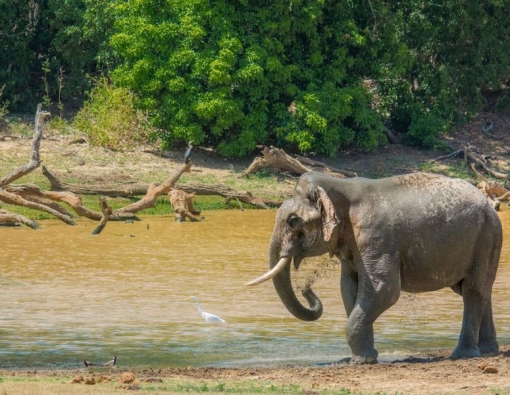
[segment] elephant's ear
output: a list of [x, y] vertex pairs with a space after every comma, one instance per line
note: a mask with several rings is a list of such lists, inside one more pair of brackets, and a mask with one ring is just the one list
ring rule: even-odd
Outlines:
[[[318, 197], [317, 202], [318, 208], [321, 213], [322, 219], [322, 224], [324, 239], [326, 241], [330, 241], [334, 231], [340, 222], [337, 216], [336, 217], [336, 212], [332, 202], [331, 201], [323, 188], [319, 186], [317, 186]], [[330, 255], [332, 255], [331, 252], [330, 250]]]

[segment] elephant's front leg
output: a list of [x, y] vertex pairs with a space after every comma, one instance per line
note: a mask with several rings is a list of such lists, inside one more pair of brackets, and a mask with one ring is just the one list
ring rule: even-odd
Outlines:
[[[356, 276], [344, 276], [344, 271], [342, 271], [342, 293], [344, 301], [350, 304], [353, 299], [352, 294], [356, 288], [357, 292], [354, 304], [352, 308], [346, 304], [346, 309], [348, 313], [348, 320], [346, 326], [346, 337], [352, 352], [352, 361], [355, 363], [376, 363], [378, 354], [374, 346], [374, 341], [373, 324], [378, 317], [391, 306], [397, 302], [400, 295], [400, 280], [399, 271], [395, 269], [393, 265], [385, 265], [386, 269], [376, 274], [374, 269], [373, 273], [369, 273], [357, 274], [357, 287], [353, 287], [352, 282]], [[370, 265], [364, 269], [371, 272]], [[344, 285], [348, 285], [347, 291], [344, 291]]]

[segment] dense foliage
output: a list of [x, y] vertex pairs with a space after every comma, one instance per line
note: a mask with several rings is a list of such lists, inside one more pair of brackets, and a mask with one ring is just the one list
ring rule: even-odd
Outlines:
[[[403, 135], [406, 143], [433, 146], [439, 134], [486, 107], [510, 109], [507, 86], [510, 74], [510, 20], [508, 16], [510, 0], [448, 0], [439, 3], [427, 0], [394, 1], [277, 0], [270, 2], [239, 0], [113, 0], [102, 2], [91, 0], [13, 0], [0, 6], [0, 88], [5, 85], [0, 101], [8, 100], [12, 110], [45, 98], [47, 104], [82, 95], [89, 90], [97, 74], [107, 74], [119, 89], [128, 89], [138, 109], [148, 111], [159, 136], [167, 147], [177, 142], [192, 140], [197, 144], [211, 145], [224, 155], [237, 156], [250, 152], [258, 144], [272, 144], [333, 155], [339, 147], [352, 144], [369, 150], [385, 140], [382, 124]], [[89, 115], [93, 100], [126, 91], [103, 87], [91, 91], [87, 107]]]

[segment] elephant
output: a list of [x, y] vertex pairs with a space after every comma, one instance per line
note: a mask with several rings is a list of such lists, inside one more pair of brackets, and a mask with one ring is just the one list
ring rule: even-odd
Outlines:
[[452, 354], [452, 359], [469, 358], [500, 352], [492, 312], [491, 293], [497, 271], [502, 244], [502, 224], [496, 212], [477, 188], [466, 181], [428, 173], [414, 173], [378, 179], [358, 178], [338, 178], [320, 173], [307, 172], [300, 177], [290, 199], [284, 200], [277, 213], [269, 247], [269, 271], [245, 285], [257, 285], [271, 278], [282, 303], [298, 320], [311, 321], [319, 319], [323, 310], [321, 301], [309, 286], [301, 292], [309, 307], [305, 307], [296, 296], [291, 283], [291, 261], [297, 270], [303, 258], [327, 254], [339, 258], [341, 268], [340, 291], [347, 315], [346, 338], [352, 353], [351, 363], [377, 363], [378, 353], [374, 347], [373, 323], [382, 313], [396, 303], [402, 291], [413, 293], [427, 292], [449, 287], [463, 298], [463, 321], [458, 343]]

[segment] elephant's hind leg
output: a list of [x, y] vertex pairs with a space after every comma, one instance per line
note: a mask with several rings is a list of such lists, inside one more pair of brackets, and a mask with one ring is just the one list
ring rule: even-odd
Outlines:
[[491, 302], [490, 299], [485, 308], [480, 328], [478, 346], [480, 350], [481, 354], [497, 354], [499, 351], [499, 346], [496, 335], [496, 331], [493, 319]]
[[452, 359], [479, 357], [482, 352], [493, 352], [493, 350], [498, 348], [492, 315], [491, 298], [492, 285], [495, 277], [491, 272], [476, 276], [476, 270], [470, 276], [466, 277], [458, 287], [452, 288], [457, 292], [462, 294], [464, 306], [464, 312], [461, 331], [458, 344], [452, 355]]

